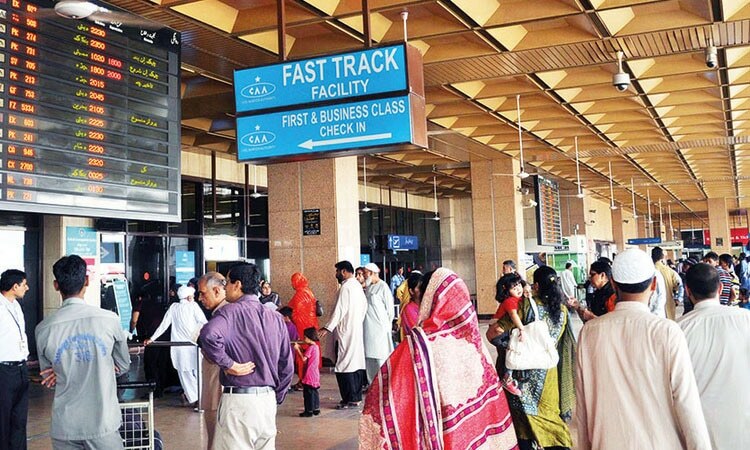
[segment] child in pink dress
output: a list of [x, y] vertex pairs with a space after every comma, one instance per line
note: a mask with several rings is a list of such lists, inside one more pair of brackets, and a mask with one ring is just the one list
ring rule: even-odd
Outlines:
[[319, 341], [317, 330], [313, 327], [309, 327], [304, 330], [304, 341], [308, 346], [303, 354], [299, 344], [295, 344], [295, 350], [302, 359], [304, 366], [304, 374], [301, 381], [303, 388], [304, 411], [298, 415], [301, 417], [311, 417], [320, 413], [319, 391], [320, 383], [320, 374], [318, 362], [320, 358], [319, 350], [319, 346], [314, 344]]

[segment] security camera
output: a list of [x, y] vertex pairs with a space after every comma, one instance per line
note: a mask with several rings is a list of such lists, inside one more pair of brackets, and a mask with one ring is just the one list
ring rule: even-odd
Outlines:
[[630, 79], [628, 74], [623, 72], [619, 72], [614, 74], [612, 82], [614, 87], [620, 92], [626, 91], [630, 85]]
[[630, 85], [630, 78], [628, 73], [624, 72], [622, 64], [622, 61], [624, 54], [622, 51], [618, 51], [617, 54], [618, 72], [613, 75], [612, 85], [620, 92], [623, 92], [627, 90]]
[[717, 49], [714, 45], [709, 45], [705, 51], [705, 60], [707, 68], [715, 69], [718, 65], [718, 56]]

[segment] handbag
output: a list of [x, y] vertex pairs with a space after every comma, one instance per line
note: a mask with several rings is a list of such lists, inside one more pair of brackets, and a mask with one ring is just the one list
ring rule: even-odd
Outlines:
[[549, 369], [557, 365], [559, 356], [554, 339], [551, 337], [547, 323], [539, 318], [539, 312], [535, 301], [531, 298], [530, 302], [534, 315], [534, 321], [524, 325], [523, 340], [520, 340], [520, 330], [516, 328], [511, 331], [509, 346], [506, 352], [506, 368], [513, 370]]
[[316, 299], [316, 316], [319, 317], [323, 316], [324, 312], [323, 307], [320, 302]]

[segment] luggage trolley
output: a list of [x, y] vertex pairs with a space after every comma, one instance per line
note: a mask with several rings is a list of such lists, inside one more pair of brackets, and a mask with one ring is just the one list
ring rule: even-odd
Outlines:
[[153, 392], [156, 386], [156, 382], [122, 382], [117, 384], [118, 390], [146, 388], [149, 390], [148, 400], [131, 402], [121, 402], [120, 407], [122, 422], [120, 430], [124, 445], [124, 449], [129, 450], [143, 449], [144, 450], [154, 450], [162, 446], [155, 447], [154, 412]]

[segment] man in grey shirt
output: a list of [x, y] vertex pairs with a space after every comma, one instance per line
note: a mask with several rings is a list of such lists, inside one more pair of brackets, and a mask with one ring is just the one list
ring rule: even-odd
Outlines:
[[45, 379], [45, 385], [57, 383], [53, 402], [50, 434], [54, 450], [83, 449], [102, 450], [123, 449], [123, 442], [119, 433], [121, 418], [117, 395], [115, 372], [126, 373], [130, 363], [127, 345], [127, 333], [121, 328], [117, 314], [84, 303], [83, 297], [88, 285], [85, 261], [76, 255], [62, 257], [53, 265], [54, 283], [55, 289], [60, 292], [63, 302], [59, 310], [36, 327], [36, 337], [40, 368], [44, 375], [53, 371], [54, 381], [50, 382]]

